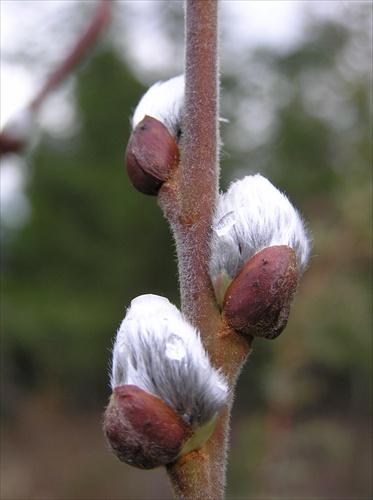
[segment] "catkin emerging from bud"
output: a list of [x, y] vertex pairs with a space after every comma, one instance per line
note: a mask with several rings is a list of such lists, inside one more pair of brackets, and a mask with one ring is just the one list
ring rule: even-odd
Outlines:
[[210, 274], [217, 301], [221, 308], [224, 320], [230, 328], [250, 335], [272, 339], [277, 337], [286, 326], [292, 301], [301, 275], [308, 263], [310, 248], [310, 241], [302, 219], [287, 197], [278, 190], [266, 179], [259, 175], [246, 177], [233, 183], [225, 194], [221, 194], [213, 222], [213, 232], [211, 246]]
[[164, 182], [168, 180], [179, 164], [179, 148], [178, 144], [181, 134], [181, 125], [184, 97], [184, 78], [182, 74], [165, 82], [157, 83], [151, 87], [141, 99], [135, 111], [132, 122], [133, 128], [126, 150], [125, 159], [127, 173], [134, 187], [144, 194], [157, 195]]
[[153, 295], [144, 295], [134, 299], [119, 329], [114, 346], [111, 382], [113, 392], [104, 417], [104, 430], [111, 447], [119, 459], [138, 468], [149, 469], [168, 464], [177, 458], [203, 446], [213, 431], [220, 411], [227, 401], [228, 387], [225, 377], [211, 366], [209, 359], [202, 345], [198, 332], [184, 319], [179, 311], [165, 298]]

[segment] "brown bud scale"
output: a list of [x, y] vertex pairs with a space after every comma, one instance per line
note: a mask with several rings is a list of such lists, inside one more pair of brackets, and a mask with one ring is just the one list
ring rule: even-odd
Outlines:
[[248, 260], [228, 287], [224, 297], [222, 308], [225, 321], [232, 328], [238, 331], [255, 336], [264, 337], [270, 339], [276, 338], [286, 326], [290, 310], [291, 303], [298, 284], [299, 272], [294, 250], [286, 245], [268, 247], [260, 251]]
[[104, 416], [104, 430], [111, 447], [118, 458], [128, 464], [141, 469], [150, 469], [171, 463], [178, 456], [186, 442], [193, 436], [194, 432], [189, 426], [173, 409], [168, 406], [159, 398], [150, 394], [136, 386], [130, 385], [124, 385], [115, 388]]
[[179, 148], [174, 138], [164, 124], [153, 117], [145, 116], [143, 120], [136, 126], [132, 132], [126, 149], [125, 160], [128, 175], [134, 187], [144, 194], [156, 195], [164, 182], [168, 180], [171, 174], [179, 163]]

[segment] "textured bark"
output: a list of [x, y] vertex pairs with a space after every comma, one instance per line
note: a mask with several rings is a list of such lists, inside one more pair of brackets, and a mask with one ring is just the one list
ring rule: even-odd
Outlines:
[[167, 466], [167, 471], [176, 496], [179, 500], [204, 499], [218, 500], [224, 496], [230, 411], [233, 397], [233, 389], [239, 372], [250, 350], [250, 336], [241, 336], [222, 323], [218, 306], [214, 294], [208, 270], [212, 220], [218, 197], [219, 165], [219, 136], [218, 123], [219, 111], [218, 0], [186, 0], [186, 79], [184, 117], [182, 126], [181, 159], [179, 167], [169, 181], [162, 186], [158, 198], [159, 204], [170, 222], [177, 248], [182, 311], [192, 324], [200, 330], [203, 342], [213, 364], [227, 375], [231, 389], [230, 400], [219, 419], [212, 435], [203, 448], [190, 453]]

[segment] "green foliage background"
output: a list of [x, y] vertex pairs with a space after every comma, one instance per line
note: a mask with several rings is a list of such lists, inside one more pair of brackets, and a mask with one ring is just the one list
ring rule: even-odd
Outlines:
[[[304, 215], [314, 238], [313, 256], [294, 303], [288, 327], [278, 341], [257, 341], [239, 382], [232, 424], [232, 441], [228, 480], [229, 498], [370, 498], [372, 373], [371, 272], [371, 169], [372, 151], [370, 34], [366, 3], [348, 9], [349, 23], [311, 22], [302, 44], [287, 52], [264, 49], [239, 54], [239, 64], [227, 64], [233, 53], [222, 54], [222, 115], [231, 121], [221, 126], [223, 139], [221, 183], [224, 188], [235, 178], [260, 171], [287, 194]], [[43, 491], [49, 498], [169, 498], [170, 492], [162, 472], [140, 472], [118, 463], [106, 451], [98, 420], [110, 394], [107, 371], [112, 340], [131, 298], [143, 293], [157, 293], [178, 304], [177, 270], [172, 239], [155, 199], [137, 193], [126, 178], [123, 159], [130, 128], [129, 117], [145, 89], [125, 55], [119, 54], [109, 36], [76, 76], [74, 91], [79, 120], [75, 133], [61, 139], [46, 133], [27, 159], [28, 168], [26, 194], [31, 207], [29, 219], [14, 231], [3, 225], [2, 264], [2, 399], [4, 448], [6, 452], [4, 498], [39, 498]], [[168, 21], [170, 39], [182, 29], [179, 10], [174, 5], [161, 11]], [[11, 481], [16, 461], [23, 460], [31, 476], [20, 485]], [[60, 445], [48, 466], [42, 450], [52, 450], [55, 439]], [[40, 464], [39, 468], [24, 459], [31, 447]], [[78, 466], [68, 468], [75, 455]], [[34, 433], [32, 444], [24, 437]]]

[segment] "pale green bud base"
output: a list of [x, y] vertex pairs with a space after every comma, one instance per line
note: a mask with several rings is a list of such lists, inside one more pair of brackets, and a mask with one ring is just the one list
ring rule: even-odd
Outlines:
[[196, 450], [202, 447], [207, 441], [210, 437], [214, 429], [217, 420], [217, 416], [212, 420], [211, 420], [204, 425], [196, 429], [195, 433], [186, 443], [180, 453], [178, 457], [179, 458], [184, 456], [191, 452]]
[[232, 281], [231, 279], [225, 271], [222, 271], [219, 275], [213, 278], [213, 285], [216, 299], [221, 309], [222, 305], [226, 291]]

